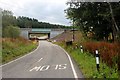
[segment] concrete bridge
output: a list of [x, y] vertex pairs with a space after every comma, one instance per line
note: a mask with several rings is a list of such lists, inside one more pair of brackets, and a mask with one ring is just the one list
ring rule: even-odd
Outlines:
[[[40, 36], [41, 35], [47, 36], [46, 39], [52, 38], [64, 32], [64, 29], [51, 29], [37, 28], [21, 28], [21, 30], [20, 28], [21, 32], [20, 36], [25, 37], [23, 38], [29, 39], [33, 38], [33, 35], [39, 35]], [[38, 36], [37, 36], [37, 37], [38, 37]]]

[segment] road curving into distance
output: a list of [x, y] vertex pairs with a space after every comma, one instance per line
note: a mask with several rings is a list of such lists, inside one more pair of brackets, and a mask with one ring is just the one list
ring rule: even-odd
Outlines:
[[75, 63], [74, 62], [70, 57], [66, 51], [59, 46], [46, 41], [39, 41], [39, 45], [37, 49], [30, 53], [18, 59], [8, 63], [4, 65], [2, 65], [2, 77], [5, 78], [83, 78], [83, 75], [82, 74]]

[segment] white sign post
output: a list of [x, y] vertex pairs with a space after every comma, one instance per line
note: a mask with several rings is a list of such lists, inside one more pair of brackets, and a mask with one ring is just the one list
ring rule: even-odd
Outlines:
[[83, 48], [84, 47], [80, 46], [81, 53], [83, 53]]
[[96, 51], [96, 65], [98, 72], [99, 70], [99, 54], [97, 49]]

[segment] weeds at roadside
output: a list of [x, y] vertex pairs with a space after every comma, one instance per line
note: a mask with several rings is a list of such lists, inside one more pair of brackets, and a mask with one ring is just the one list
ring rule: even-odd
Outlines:
[[94, 56], [88, 52], [81, 53], [80, 50], [81, 49], [75, 49], [71, 46], [66, 47], [68, 46], [66, 46], [62, 43], [56, 43], [58, 44], [64, 48], [71, 56], [72, 58], [73, 56], [73, 58], [79, 66], [79, 67], [82, 71], [83, 75], [87, 78], [101, 78], [108, 79], [106, 78], [116, 79], [117, 80], [118, 76], [117, 67], [116, 69], [117, 66], [113, 68], [108, 67], [106, 64], [101, 61], [100, 62], [100, 71], [98, 72], [96, 68], [96, 61]]
[[28, 53], [37, 47], [37, 44], [33, 44], [32, 41], [29, 41], [22, 38], [15, 39], [5, 38], [7, 39], [3, 39], [2, 46], [2, 62], [3, 64], [15, 59]]

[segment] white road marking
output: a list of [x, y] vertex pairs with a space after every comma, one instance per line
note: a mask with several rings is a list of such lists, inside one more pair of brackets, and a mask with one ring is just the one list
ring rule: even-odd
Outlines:
[[67, 64], [58, 64], [60, 65], [56, 64], [58, 65], [52, 65], [55, 66], [55, 70], [62, 69], [66, 69], [67, 68]]
[[76, 72], [72, 61], [71, 58], [67, 52], [62, 48], [58, 45], [54, 44], [57, 46], [61, 48], [67, 55], [69, 59], [73, 73], [75, 79], [78, 80], [78, 77]]
[[11, 63], [21, 59], [31, 54], [37, 50], [38, 50], [38, 49], [40, 46], [40, 41], [39, 44], [37, 48], [33, 51], [28, 54], [25, 55], [21, 57], [9, 62], [0, 66], [1, 67], [2, 67]]
[[40, 66], [36, 66], [28, 71], [30, 71], [30, 72], [34, 70], [37, 71], [48, 71], [46, 70], [50, 69], [50, 67], [55, 70], [59, 70], [66, 69], [67, 68], [67, 64], [58, 64], [60, 65], [57, 64], [55, 65], [48, 65]]
[[42, 66], [40, 70], [41, 71], [45, 71], [49, 69], [51, 67], [48, 65], [44, 66]]
[[37, 66], [39, 67], [36, 66], [28, 71], [30, 71], [30, 72], [34, 70], [37, 71], [45, 71], [49, 69], [50, 67], [50, 65], [46, 65], [44, 66]]
[[34, 70], [38, 71], [41, 67], [42, 66], [36, 67], [38, 66], [35, 67], [28, 71], [30, 71], [30, 72]]
[[[57, 46], [61, 48], [67, 55], [70, 62], [71, 66], [74, 76], [74, 78], [78, 79], [78, 78], [77, 74], [73, 65], [73, 63], [70, 57], [66, 51], [62, 48], [60, 46], [56, 45]], [[37, 48], [33, 51], [28, 54], [25, 55], [19, 58], [9, 62], [0, 66], [1, 67], [2, 67], [16, 61], [21, 59], [31, 54], [37, 50], [38, 50], [38, 49], [40, 45], [40, 41], [39, 44]], [[36, 67], [38, 66], [35, 67], [32, 69], [28, 71], [31, 71], [35, 69], [37, 72], [41, 67], [42, 66]], [[49, 68], [48, 66], [47, 68]]]
[[57, 69], [66, 69], [67, 68], [66, 65], [68, 64], [63, 64], [59, 65], [59, 68]]
[[37, 61], [39, 62], [44, 58], [42, 58]]
[[60, 65], [55, 65], [55, 70], [57, 70], [59, 66]]

